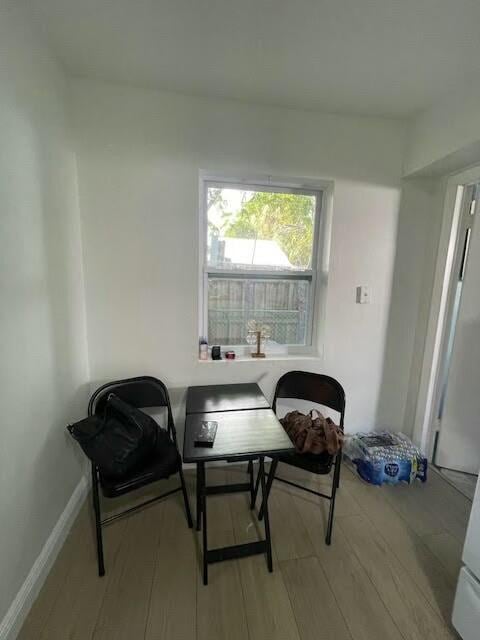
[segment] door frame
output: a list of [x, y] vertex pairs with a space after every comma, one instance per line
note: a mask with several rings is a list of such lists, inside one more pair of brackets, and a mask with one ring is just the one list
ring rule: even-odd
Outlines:
[[455, 277], [454, 266], [458, 243], [464, 190], [470, 185], [480, 181], [480, 166], [476, 166], [449, 177], [446, 182], [440, 238], [438, 246], [436, 264], [424, 350], [413, 432], [413, 438], [431, 461], [433, 455], [437, 425], [436, 415], [440, 394], [441, 377], [447, 322], [450, 315], [450, 305], [452, 287]]

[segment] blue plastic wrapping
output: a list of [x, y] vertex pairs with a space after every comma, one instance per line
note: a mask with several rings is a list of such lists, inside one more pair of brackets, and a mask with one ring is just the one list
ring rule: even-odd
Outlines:
[[408, 437], [400, 433], [395, 434], [384, 431], [372, 433], [358, 433], [350, 438], [345, 448], [345, 452], [355, 465], [360, 476], [366, 481], [374, 485], [391, 484], [397, 484], [401, 482], [412, 483], [417, 479], [426, 483], [427, 477], [428, 463], [427, 459]]

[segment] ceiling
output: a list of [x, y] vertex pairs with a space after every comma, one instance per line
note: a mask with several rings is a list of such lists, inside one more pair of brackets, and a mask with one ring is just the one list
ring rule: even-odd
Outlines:
[[41, 0], [24, 0], [47, 35], [55, 52], [68, 71], [74, 75], [192, 94], [230, 98], [244, 101], [336, 112], [405, 117], [431, 106], [438, 98], [464, 81], [476, 81], [480, 76], [480, 0]]

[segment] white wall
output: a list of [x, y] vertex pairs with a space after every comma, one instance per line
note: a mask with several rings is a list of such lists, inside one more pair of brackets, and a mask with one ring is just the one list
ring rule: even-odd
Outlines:
[[413, 345], [408, 384], [408, 389], [404, 419], [404, 429], [407, 433], [411, 433], [413, 439], [420, 445], [416, 432], [416, 424], [418, 420], [419, 400], [423, 383], [422, 378], [425, 356], [428, 349], [428, 326], [431, 312], [438, 257], [440, 250], [439, 246], [442, 228], [444, 205], [446, 193], [446, 180], [440, 177], [436, 179], [414, 180], [421, 185], [423, 192], [422, 199], [424, 203], [426, 223], [424, 229], [423, 244], [418, 246], [423, 257], [416, 279], [419, 285], [418, 289], [417, 320], [415, 326], [415, 339]]
[[56, 65], [13, 3], [3, 1], [0, 12], [0, 362], [1, 443], [0, 448], [0, 621], [27, 575], [79, 480], [82, 468], [80, 458], [65, 434], [65, 424], [85, 411], [87, 368], [82, 271], [75, 161], [67, 131], [64, 104], [64, 80]]
[[[86, 277], [89, 354], [93, 382], [120, 376], [149, 373], [164, 379], [171, 388], [184, 389], [188, 384], [258, 380], [268, 396], [279, 373], [295, 367], [327, 372], [339, 378], [347, 390], [348, 408], [347, 428], [351, 431], [374, 427], [379, 397], [395, 249], [404, 127], [396, 121], [336, 116], [188, 97], [79, 80], [72, 82], [71, 95], [76, 131]], [[198, 204], [199, 170], [245, 175], [260, 174], [334, 180], [332, 246], [324, 337], [325, 356], [317, 361], [198, 363], [198, 302]], [[360, 284], [371, 285], [372, 305], [355, 305], [355, 287]]]
[[[434, 363], [434, 350], [437, 316], [440, 306], [441, 286], [449, 235], [453, 202], [446, 201], [447, 178], [458, 174], [468, 168], [480, 164], [480, 84], [469, 81], [442, 97], [431, 107], [413, 119], [409, 126], [404, 164], [404, 176], [429, 176], [435, 178], [435, 192], [430, 198], [433, 213], [430, 224], [430, 234], [424, 237], [423, 243], [426, 260], [421, 276], [420, 302], [418, 319], [415, 329], [415, 341], [405, 411], [404, 424], [412, 429], [415, 440], [427, 448], [431, 447], [427, 437], [428, 425], [430, 388]], [[442, 233], [445, 237], [442, 244], [439, 239], [442, 223], [445, 227]]]
[[420, 114], [413, 120], [410, 127], [404, 165], [404, 174], [409, 175], [421, 172], [425, 174], [444, 176], [464, 169], [480, 161], [480, 83], [471, 81], [436, 102], [431, 108]]
[[442, 215], [443, 181], [431, 178], [413, 178], [403, 180], [392, 292], [380, 401], [377, 416], [377, 423], [395, 431], [401, 430], [409, 435], [413, 435], [415, 416], [416, 402], [423, 359], [424, 346]]

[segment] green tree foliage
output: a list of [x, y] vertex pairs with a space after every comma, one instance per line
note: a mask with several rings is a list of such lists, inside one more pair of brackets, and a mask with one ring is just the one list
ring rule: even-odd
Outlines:
[[311, 262], [315, 206], [315, 197], [306, 195], [266, 192], [255, 192], [253, 196], [245, 202], [237, 215], [231, 214], [225, 212], [223, 230], [226, 237], [251, 238], [275, 240], [285, 253], [291, 264], [299, 267], [308, 268]]

